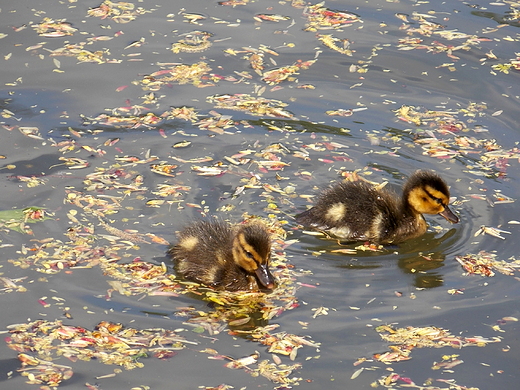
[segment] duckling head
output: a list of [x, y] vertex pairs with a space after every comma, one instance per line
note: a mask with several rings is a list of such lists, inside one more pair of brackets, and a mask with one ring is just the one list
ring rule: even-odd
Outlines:
[[430, 171], [416, 171], [408, 180], [404, 188], [403, 197], [408, 204], [417, 212], [423, 214], [439, 214], [451, 223], [456, 223], [460, 220], [448, 207], [450, 196], [448, 187], [442, 178], [435, 173]]
[[251, 223], [239, 227], [233, 241], [233, 256], [235, 263], [248, 273], [255, 276], [260, 285], [268, 289], [273, 289], [275, 285], [275, 280], [269, 269], [269, 264], [271, 252], [271, 243], [269, 234], [266, 228], [262, 224], [256, 223]]

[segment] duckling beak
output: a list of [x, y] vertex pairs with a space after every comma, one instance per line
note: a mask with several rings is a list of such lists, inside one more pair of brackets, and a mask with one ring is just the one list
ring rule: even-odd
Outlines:
[[445, 219], [451, 223], [457, 223], [459, 222], [459, 218], [454, 214], [448, 206], [445, 206], [444, 210], [438, 214], [440, 215], [445, 218]]
[[269, 289], [273, 289], [275, 285], [275, 280], [269, 269], [267, 264], [262, 264], [264, 265], [259, 265], [259, 266], [255, 272], [256, 275], [259, 281], [265, 288]]

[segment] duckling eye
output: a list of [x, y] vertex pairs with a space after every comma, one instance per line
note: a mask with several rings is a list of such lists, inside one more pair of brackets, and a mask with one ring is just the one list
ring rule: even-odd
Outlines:
[[254, 257], [252, 253], [248, 251], [245, 252], [247, 257], [250, 259], [254, 260]]
[[[441, 199], [433, 196], [430, 194], [428, 194], [431, 200], [432, 200], [438, 204], [442, 205], [443, 204]], [[424, 198], [423, 197], [424, 201], [428, 201], [426, 200], [428, 199]]]

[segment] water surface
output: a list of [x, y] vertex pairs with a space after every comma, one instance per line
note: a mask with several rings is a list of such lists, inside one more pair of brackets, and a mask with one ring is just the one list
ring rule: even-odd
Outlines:
[[[308, 337], [321, 347], [301, 347], [294, 362], [282, 355], [283, 364], [302, 364], [291, 376], [300, 377], [299, 388], [366, 389], [392, 371], [420, 385], [433, 379], [433, 386], [449, 387], [436, 379], [453, 380], [457, 385], [482, 389], [515, 387], [520, 356], [516, 322], [512, 320], [493, 328], [504, 317], [519, 317], [517, 276], [498, 274], [490, 278], [466, 274], [454, 257], [482, 251], [493, 252], [503, 261], [518, 254], [518, 209], [514, 203], [496, 203], [498, 193], [514, 199], [519, 192], [517, 115], [519, 111], [518, 70], [508, 66], [518, 55], [520, 3], [507, 1], [487, 5], [449, 0], [441, 4], [409, 1], [367, 2], [326, 1], [323, 6], [331, 10], [354, 12], [360, 19], [340, 29], [308, 29], [308, 9], [291, 2], [264, 1], [230, 5], [198, 0], [187, 2], [136, 2], [146, 11], [127, 23], [87, 16], [88, 9], [100, 6], [98, 2], [12, 2], [2, 5], [0, 15], [1, 53], [4, 58], [0, 96], [2, 130], [2, 211], [39, 205], [53, 214], [51, 219], [31, 225], [33, 236], [3, 230], [1, 276], [20, 280], [27, 292], [2, 292], [0, 327], [42, 319], [92, 329], [101, 321], [119, 322], [137, 329], [159, 328], [179, 331], [191, 344], [170, 359], [141, 358], [144, 367], [107, 376], [118, 366], [56, 358], [55, 363], [73, 367], [74, 376], [59, 386], [72, 389], [95, 383], [101, 388], [126, 389], [140, 386], [185, 388], [214, 387], [224, 384], [238, 388], [273, 388], [284, 385], [224, 367], [225, 360], [209, 360], [205, 347], [236, 358], [259, 352], [262, 360], [272, 358], [266, 347], [228, 333], [226, 328], [214, 336], [196, 333], [177, 312], [188, 305], [204, 312], [212, 310], [206, 303], [191, 296], [106, 295], [111, 278], [98, 267], [46, 274], [16, 265], [42, 239], [67, 241], [66, 233], [74, 224], [68, 213], [75, 208], [83, 225], [94, 227], [96, 245], [111, 245], [97, 218], [64, 201], [72, 190], [95, 196], [118, 196], [121, 207], [108, 217], [112, 226], [173, 240], [174, 231], [205, 213], [238, 222], [245, 211], [265, 218], [272, 213], [284, 222], [290, 243], [283, 252], [296, 273], [298, 307], [270, 320], [280, 331]], [[448, 182], [461, 223], [451, 227], [441, 217], [427, 217], [431, 229], [422, 237], [379, 252], [336, 253], [345, 246], [300, 231], [291, 217], [310, 205], [309, 197], [352, 170], [375, 182], [387, 181], [396, 191], [414, 169], [436, 169]], [[390, 348], [374, 329], [384, 323], [398, 328], [436, 326], [462, 337], [501, 338], [501, 342], [480, 347], [413, 349], [410, 360], [387, 365], [372, 358]], [[88, 188], [85, 178], [100, 168], [111, 168], [122, 155], [178, 165], [172, 178], [151, 172], [149, 163], [131, 165], [132, 178], [142, 174], [144, 190]], [[216, 107], [209, 95], [242, 94], [284, 102], [287, 116], [270, 116]], [[153, 73], [180, 64], [191, 65], [202, 61], [212, 68], [198, 84], [169, 82], [156, 91], [144, 90], [141, 81]], [[192, 120], [164, 118], [149, 125], [106, 124], [99, 116], [161, 114], [180, 106], [193, 107], [199, 118]], [[245, 58], [253, 49], [264, 54], [264, 71], [316, 59], [309, 67], [274, 85], [266, 84]], [[20, 366], [16, 352], [0, 344], [2, 389], [36, 388], [16, 371]], [[155, 264], [168, 263], [165, 244], [130, 245], [120, 252], [123, 262], [137, 258]], [[209, 32], [212, 45], [206, 51], [173, 53], [171, 45], [195, 31]], [[69, 22], [78, 31], [63, 37], [40, 37], [34, 28], [46, 17]], [[76, 56], [51, 56], [52, 52], [69, 44], [81, 44], [84, 51], [104, 50], [100, 63], [83, 62]], [[160, 183], [190, 187], [157, 208], [148, 205]], [[206, 130], [197, 121], [221, 114], [235, 121], [230, 127]], [[316, 34], [333, 34], [340, 46], [348, 40], [351, 57], [324, 46]], [[455, 353], [465, 362], [447, 370], [432, 370], [433, 363]], [[408, 105], [424, 115], [420, 124], [398, 118], [397, 110]], [[417, 140], [436, 137], [452, 154], [435, 158], [435, 150]], [[504, 229], [503, 238], [475, 234], [482, 225]], [[277, 159], [286, 164], [278, 170], [262, 168], [256, 161]], [[228, 159], [246, 150], [252, 163], [236, 166]], [[71, 170], [60, 157], [81, 159], [90, 166]], [[277, 14], [289, 17], [279, 22], [254, 20], [257, 14]], [[194, 166], [222, 168], [222, 174], [204, 177]], [[351, 116], [330, 116], [326, 111], [353, 110]], [[201, 14], [204, 18], [189, 24], [185, 13]], [[495, 147], [504, 154], [498, 159], [484, 156]], [[453, 141], [462, 135], [472, 139], [468, 147]], [[37, 186], [28, 186], [23, 177], [44, 180]], [[19, 128], [36, 127], [38, 132], [27, 137]], [[189, 148], [171, 148], [181, 141], [191, 141]], [[441, 24], [428, 34], [426, 22]], [[248, 187], [255, 174], [261, 184]], [[448, 30], [466, 35], [440, 35]]]

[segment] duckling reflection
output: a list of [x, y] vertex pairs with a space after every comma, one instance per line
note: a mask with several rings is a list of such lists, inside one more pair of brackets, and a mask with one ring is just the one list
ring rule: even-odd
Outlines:
[[[262, 292], [243, 291], [237, 292], [218, 290], [203, 286], [199, 286], [190, 293], [175, 299], [189, 299], [185, 305], [178, 308], [175, 315], [182, 319], [185, 323], [195, 327], [205, 329], [209, 335], [219, 334], [226, 329], [237, 337], [248, 338], [251, 332], [259, 327], [263, 327], [269, 325], [269, 311], [277, 307], [276, 299], [273, 295]], [[204, 304], [194, 303], [195, 300]]]
[[[414, 274], [414, 286], [420, 288], [433, 288], [442, 286], [444, 282], [443, 272], [435, 271], [445, 266], [446, 251], [453, 247], [458, 238], [455, 229], [450, 229], [440, 237], [435, 237], [435, 233], [431, 232], [427, 233], [418, 240], [411, 240], [400, 246], [399, 255], [398, 266], [405, 274]], [[429, 248], [435, 248], [435, 251], [429, 252]]]
[[259, 221], [253, 221], [231, 227], [226, 222], [216, 221], [197, 221], [178, 232], [178, 243], [170, 246], [168, 253], [174, 260], [178, 273], [188, 280], [194, 281], [212, 287], [229, 291], [273, 289], [275, 285], [275, 280], [269, 269], [269, 265], [271, 253], [271, 238], [265, 225]]
[[432, 171], [418, 170], [409, 177], [404, 186], [401, 200], [396, 194], [384, 188], [380, 189], [364, 181], [345, 181], [336, 184], [319, 195], [314, 206], [308, 210], [296, 216], [296, 221], [302, 225], [325, 231], [337, 237], [355, 241], [368, 241], [378, 244], [386, 244], [399, 243], [423, 235], [427, 229], [427, 224], [422, 214], [439, 214], [451, 223], [457, 223], [459, 219], [448, 206], [450, 196], [448, 186], [440, 176]]

